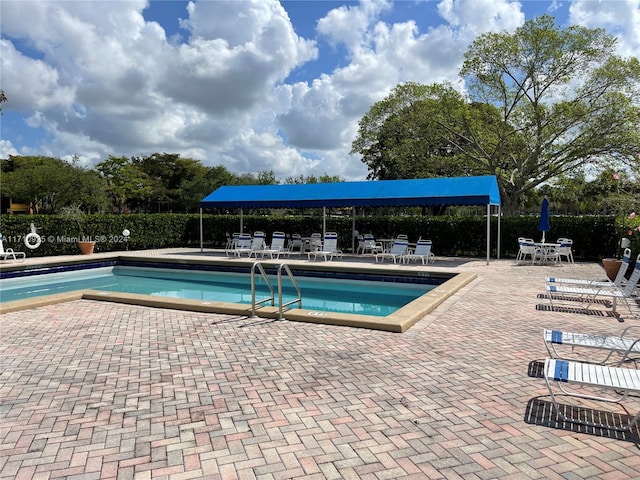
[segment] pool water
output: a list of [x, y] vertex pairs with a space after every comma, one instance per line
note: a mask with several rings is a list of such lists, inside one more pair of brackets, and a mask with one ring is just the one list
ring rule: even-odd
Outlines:
[[[193, 299], [211, 302], [226, 302], [251, 305], [250, 274], [210, 271], [195, 271], [155, 268], [115, 266], [74, 272], [55, 273], [0, 280], [0, 301], [5, 302], [83, 289], [141, 294], [184, 299]], [[311, 310], [380, 316], [387, 316], [434, 288], [434, 285], [424, 284], [383, 282], [379, 281], [304, 277], [295, 276], [302, 293], [302, 308]], [[283, 304], [296, 298], [296, 293], [290, 280], [283, 274]], [[271, 296], [263, 278], [256, 274], [256, 301]], [[277, 280], [275, 275], [269, 277], [277, 304]]]

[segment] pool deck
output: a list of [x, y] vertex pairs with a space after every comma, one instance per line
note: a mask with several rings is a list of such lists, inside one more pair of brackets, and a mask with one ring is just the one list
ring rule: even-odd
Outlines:
[[[478, 276], [403, 333], [233, 315], [193, 312], [89, 300], [76, 300], [0, 315], [0, 479], [268, 479], [507, 479], [640, 478], [640, 432], [637, 428], [626, 434], [560, 423], [551, 412], [547, 388], [539, 374], [546, 352], [542, 339], [542, 328], [613, 334], [639, 321], [619, 305], [620, 319], [596, 308], [592, 314], [551, 311], [549, 301], [542, 297], [545, 276], [592, 278], [604, 276], [602, 267], [594, 262], [559, 266], [517, 265], [512, 259], [498, 260], [439, 258], [434, 266], [410, 265], [407, 269], [472, 273]], [[558, 398], [565, 405], [582, 405], [589, 414], [635, 412], [640, 409], [640, 399], [632, 396], [622, 406]], [[197, 250], [147, 251], [144, 255], [170, 258], [194, 257]], [[372, 258], [347, 257], [336, 265], [368, 264], [385, 270], [390, 264], [376, 265]], [[640, 314], [640, 306], [633, 300], [634, 316]]]

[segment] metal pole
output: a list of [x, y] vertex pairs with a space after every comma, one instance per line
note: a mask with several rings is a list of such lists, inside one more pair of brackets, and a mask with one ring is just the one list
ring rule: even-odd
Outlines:
[[487, 203], [487, 231], [486, 252], [486, 261], [487, 265], [489, 265], [490, 253], [490, 225], [491, 209], [491, 205]]
[[497, 229], [498, 227], [497, 236], [497, 259], [500, 259], [501, 245], [501, 206], [497, 204], [498, 216], [498, 222]]
[[201, 254], [203, 251], [203, 210], [201, 206], [200, 211], [200, 244]]

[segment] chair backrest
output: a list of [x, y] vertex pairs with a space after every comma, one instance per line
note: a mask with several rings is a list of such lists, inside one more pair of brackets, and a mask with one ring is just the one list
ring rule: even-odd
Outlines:
[[398, 234], [397, 237], [397, 239], [401, 239], [408, 240], [408, 236], [405, 234]]
[[623, 291], [623, 296], [630, 297], [633, 293], [640, 279], [640, 253], [637, 257], [635, 265], [633, 272], [628, 281]]
[[273, 232], [272, 237], [271, 246], [269, 247], [273, 250], [284, 250], [284, 248], [286, 236], [284, 232]]
[[252, 238], [250, 234], [239, 234], [237, 238], [236, 247], [238, 249], [246, 249], [251, 248], [252, 240]]
[[261, 231], [255, 231], [253, 237], [251, 244], [251, 249], [254, 250], [260, 250], [264, 249], [265, 243], [265, 233]]
[[629, 248], [625, 248], [623, 255], [622, 262], [619, 269], [617, 274], [613, 282], [617, 286], [621, 286], [625, 276], [627, 270], [630, 265], [631, 261], [631, 251]]
[[391, 249], [390, 252], [391, 255], [404, 255], [406, 252], [408, 245], [408, 241], [405, 239], [396, 239], [393, 244]]
[[6, 253], [4, 249], [3, 238], [1, 233], [0, 236], [0, 254], [4, 254]]
[[329, 252], [333, 252], [337, 251], [337, 247], [338, 237], [336, 232], [326, 232], [324, 239], [323, 251]]
[[526, 238], [524, 237], [520, 237], [518, 241], [519, 243], [520, 251], [524, 254], [534, 254], [536, 251], [535, 243], [533, 239]]
[[432, 241], [430, 240], [419, 240], [416, 244], [416, 249], [415, 247], [414, 255], [425, 256], [429, 256], [431, 252], [432, 245]]

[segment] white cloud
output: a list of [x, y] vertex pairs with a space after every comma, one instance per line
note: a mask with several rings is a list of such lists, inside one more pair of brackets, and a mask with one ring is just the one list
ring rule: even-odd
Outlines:
[[10, 155], [14, 155], [14, 156], [19, 154], [18, 152], [13, 146], [11, 141], [0, 139], [0, 158], [6, 159]]
[[[23, 152], [63, 157], [76, 154], [85, 165], [103, 160], [109, 155], [142, 155], [158, 152], [170, 152], [201, 160], [208, 165], [223, 165], [238, 173], [273, 170], [278, 178], [302, 175], [339, 175], [349, 180], [366, 178], [366, 168], [359, 159], [348, 155], [362, 115], [401, 81], [429, 82], [456, 81], [464, 50], [478, 34], [488, 31], [513, 30], [525, 22], [520, 3], [507, 0], [441, 0], [436, 9], [446, 22], [435, 19], [430, 28], [419, 30], [420, 18], [392, 24], [384, 22], [394, 5], [388, 0], [365, 1], [334, 9], [317, 21], [317, 40], [298, 37], [284, 8], [275, 0], [189, 2], [180, 25], [188, 31], [188, 38], [169, 38], [159, 23], [144, 21], [146, 1], [88, 2], [2, 0], [1, 83], [10, 100], [2, 107], [24, 113], [30, 126], [44, 129], [48, 134], [41, 144], [25, 148]], [[638, 52], [637, 2], [606, 2], [617, 13], [611, 16], [595, 2], [577, 1], [572, 6], [572, 19], [591, 26], [613, 26], [623, 34], [625, 49]], [[347, 52], [339, 66], [330, 67], [309, 82], [286, 83], [295, 70], [323, 62], [318, 42], [327, 43], [335, 52]], [[16, 151], [10, 140], [4, 139], [0, 152]]]
[[575, 0], [570, 7], [570, 23], [582, 25], [591, 28], [604, 28], [610, 33], [616, 36], [618, 40], [617, 51], [623, 57], [638, 56], [640, 52], [640, 0], [595, 1], [591, 0]]

